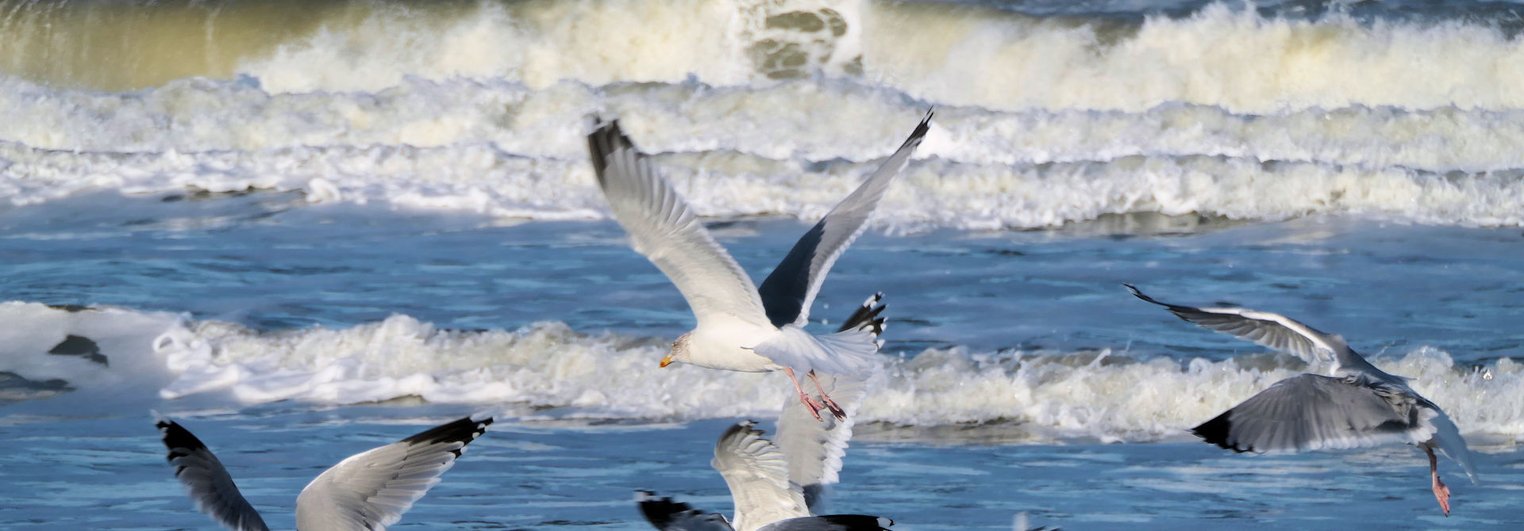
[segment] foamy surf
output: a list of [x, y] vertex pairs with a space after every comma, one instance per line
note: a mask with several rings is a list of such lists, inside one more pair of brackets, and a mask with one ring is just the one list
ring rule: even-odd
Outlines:
[[[0, 114], [16, 125], [0, 133], [0, 191], [15, 205], [37, 204], [86, 192], [113, 190], [130, 194], [178, 194], [188, 189], [221, 192], [257, 189], [302, 191], [310, 202], [342, 202], [531, 219], [593, 219], [608, 214], [587, 167], [582, 128], [590, 115], [620, 115], [644, 150], [655, 152], [665, 171], [701, 215], [724, 217], [770, 215], [814, 219], [867, 174], [924, 105], [892, 91], [853, 82], [789, 82], [761, 88], [720, 89], [692, 84], [601, 88], [565, 83], [540, 92], [509, 84], [413, 82], [381, 96], [345, 93], [269, 94], [253, 83], [190, 81], [139, 94], [83, 94], [55, 99], [50, 89], [12, 80], [0, 94]], [[995, 113], [972, 108], [943, 109], [918, 159], [890, 192], [876, 224], [896, 230], [948, 228], [990, 230], [1044, 227], [1126, 213], [1204, 214], [1240, 219], [1274, 220], [1313, 214], [1361, 214], [1412, 222], [1485, 226], [1519, 226], [1524, 183], [1515, 169], [1524, 164], [1510, 138], [1524, 135], [1515, 112], [1441, 110], [1413, 113], [1359, 108], [1252, 117], [1210, 108], [1175, 105], [1136, 114], [1079, 111]]]
[[[0, 307], [45, 333], [17, 334], [7, 371], [30, 380], [64, 379], [75, 393], [90, 393], [108, 383], [163, 374], [140, 391], [168, 400], [221, 397], [239, 406], [290, 400], [322, 404], [352, 404], [414, 398], [434, 403], [509, 406], [529, 416], [569, 419], [688, 420], [706, 418], [773, 417], [792, 394], [780, 376], [657, 366], [667, 343], [661, 338], [635, 338], [610, 333], [582, 334], [558, 322], [537, 323], [515, 330], [462, 331], [441, 329], [404, 315], [346, 328], [258, 331], [220, 321], [186, 321], [167, 315], [112, 309], [80, 315], [36, 304], [11, 303]], [[1291, 358], [1252, 354], [1221, 360], [1138, 357], [1110, 350], [1077, 352], [972, 352], [955, 347], [882, 356], [883, 369], [859, 413], [861, 421], [916, 427], [995, 423], [1015, 425], [1037, 441], [1080, 438], [1119, 442], [1169, 439], [1302, 368]], [[1378, 356], [1374, 361], [1385, 370], [1413, 378], [1415, 389], [1444, 406], [1465, 432], [1517, 437], [1524, 430], [1524, 368], [1507, 358], [1479, 367], [1458, 366], [1445, 352], [1421, 346], [1400, 355]], [[114, 363], [108, 366], [36, 353], [70, 331], [92, 336]], [[69, 328], [61, 324], [81, 315], [92, 323]], [[49, 394], [24, 398], [39, 401]]]

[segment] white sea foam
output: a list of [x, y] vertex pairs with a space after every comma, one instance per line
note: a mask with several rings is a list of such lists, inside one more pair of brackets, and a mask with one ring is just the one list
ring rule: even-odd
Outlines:
[[[895, 92], [851, 82], [790, 82], [762, 88], [716, 88], [699, 85], [631, 85], [598, 89], [571, 83], [533, 92], [515, 84], [418, 81], [377, 94], [270, 94], [250, 82], [187, 81], [135, 95], [64, 92], [11, 80], [0, 94], [0, 117], [15, 125], [0, 133], [0, 191], [13, 204], [33, 204], [102, 188], [136, 194], [267, 189], [304, 191], [313, 202], [342, 201], [536, 219], [589, 219], [607, 215], [585, 160], [583, 130], [590, 115], [620, 116], [644, 150], [660, 153], [661, 166], [699, 212], [710, 216], [783, 215], [807, 219], [820, 215], [860, 180], [898, 141], [923, 105]], [[1164, 106], [1139, 114], [1087, 111], [994, 113], [968, 108], [943, 109], [920, 155], [886, 199], [877, 224], [902, 229], [938, 228], [991, 229], [1040, 227], [1128, 212], [1201, 213], [1248, 219], [1277, 219], [1317, 213], [1359, 213], [1417, 222], [1494, 226], [1523, 224], [1524, 182], [1513, 169], [1524, 165], [1515, 138], [1524, 137], [1519, 112], [1441, 110], [1418, 113], [1358, 108], [1251, 118], [1208, 107]]]
[[1333, 108], [1355, 105], [1415, 108], [1513, 108], [1524, 106], [1524, 95], [1510, 88], [1524, 80], [1524, 51], [1495, 26], [1470, 21], [1366, 23], [1338, 13], [1310, 21], [1261, 16], [1252, 10], [1215, 3], [1186, 18], [1150, 17], [1141, 22], [1029, 17], [990, 8], [934, 2], [792, 1], [784, 2], [531, 2], [504, 7], [490, 2], [461, 13], [379, 10], [359, 24], [332, 24], [306, 38], [285, 43], [269, 56], [242, 60], [237, 71], [261, 78], [275, 91], [378, 90], [401, 83], [407, 76], [505, 78], [541, 88], [568, 79], [596, 85], [624, 81], [673, 83], [692, 77], [712, 85], [753, 85], [780, 77], [856, 75], [930, 101], [995, 109], [1070, 108], [1141, 110], [1172, 101], [1261, 113], [1291, 108]]
[[[51, 395], [65, 388], [55, 384], [62, 383], [73, 393], [95, 397], [143, 395], [170, 383], [175, 376], [151, 347], [160, 333], [182, 326], [180, 316], [166, 313], [141, 312], [109, 307], [87, 308], [56, 308], [36, 303], [0, 302], [0, 321], [7, 324], [0, 328], [0, 372], [10, 373], [31, 384], [5, 389], [4, 399], [23, 399]], [[93, 345], [94, 349], [76, 349], [74, 354], [50, 354], [72, 337], [78, 342]]]
[[[34, 304], [9, 303], [0, 307], [13, 321], [34, 324], [10, 335], [6, 370], [31, 379], [61, 378], [83, 392], [108, 382], [139, 381], [137, 394], [154, 392], [169, 400], [195, 396], [226, 396], [240, 405], [292, 400], [329, 404], [351, 404], [417, 396], [430, 402], [551, 408], [536, 414], [589, 419], [689, 419], [719, 417], [771, 417], [793, 394], [782, 375], [737, 373], [682, 366], [658, 368], [666, 342], [661, 338], [635, 338], [606, 333], [587, 335], [550, 321], [514, 330], [446, 331], [404, 315], [348, 328], [261, 332], [218, 321], [189, 322], [172, 315], [111, 310], [75, 314]], [[1109, 351], [1068, 353], [978, 353], [956, 348], [883, 356], [884, 369], [859, 413], [862, 421], [918, 426], [995, 422], [1015, 423], [1042, 438], [1082, 437], [1121, 441], [1153, 440], [1172, 437], [1295, 371], [1285, 367], [1297, 362], [1254, 355], [1221, 361], [1134, 357]], [[1524, 368], [1506, 358], [1485, 366], [1485, 374], [1455, 363], [1443, 352], [1422, 346], [1400, 356], [1377, 357], [1378, 367], [1413, 378], [1415, 388], [1444, 407], [1465, 431], [1516, 436], [1524, 431]], [[66, 333], [89, 334], [112, 361], [109, 366], [43, 353]]]
[[865, 11], [864, 64], [869, 76], [918, 96], [944, 102], [998, 109], [1039, 108], [1083, 108], [1139, 111], [1166, 102], [1195, 103], [1254, 113], [1271, 113], [1289, 109], [1388, 105], [1406, 108], [1515, 108], [1524, 104], [1524, 95], [1513, 89], [1524, 75], [1524, 50], [1493, 26], [1471, 22], [1363, 22], [1337, 14], [1313, 21], [1263, 17], [1252, 11], [1215, 3], [1184, 19], [1151, 17], [1139, 27], [1107, 25], [1098, 21], [1081, 24], [1069, 19], [1032, 19], [987, 9], [926, 3], [893, 5]]

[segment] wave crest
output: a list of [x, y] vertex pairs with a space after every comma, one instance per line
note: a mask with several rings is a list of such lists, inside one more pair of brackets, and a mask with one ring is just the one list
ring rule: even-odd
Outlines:
[[[14, 354], [4, 370], [30, 379], [63, 378], [82, 393], [124, 394], [123, 388], [101, 382], [139, 381], [165, 399], [221, 395], [241, 405], [291, 400], [330, 404], [350, 404], [416, 397], [431, 402], [505, 406], [522, 416], [593, 419], [679, 420], [719, 417], [771, 417], [795, 397], [782, 375], [717, 371], [685, 366], [657, 367], [667, 343], [661, 339], [578, 333], [558, 322], [537, 323], [516, 330], [448, 331], [403, 315], [351, 327], [262, 332], [218, 321], [191, 322], [157, 314], [110, 309], [68, 326], [69, 312], [39, 305], [12, 303], [0, 308], [27, 323], [54, 323], [16, 344], [51, 344], [51, 332], [89, 334], [113, 363], [108, 367]], [[1302, 368], [1299, 359], [1253, 353], [1224, 360], [1140, 358], [1107, 350], [1075, 352], [973, 352], [959, 348], [926, 350], [910, 356], [882, 356], [882, 368], [859, 412], [861, 421], [900, 426], [932, 427], [963, 424], [1014, 423], [1038, 439], [1090, 438], [1106, 441], [1167, 440]], [[1421, 346], [1399, 357], [1382, 356], [1372, 361], [1385, 370], [1413, 378], [1414, 388], [1445, 408], [1465, 432], [1518, 436], [1524, 430], [1524, 367], [1506, 358], [1478, 368], [1458, 365], [1445, 352]]]

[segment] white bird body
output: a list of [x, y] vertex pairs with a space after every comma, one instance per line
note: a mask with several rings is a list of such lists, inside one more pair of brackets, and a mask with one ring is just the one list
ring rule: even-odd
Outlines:
[[706, 368], [745, 372], [769, 372], [784, 368], [773, 360], [757, 353], [755, 347], [783, 333], [780, 328], [759, 326], [737, 320], [721, 320], [717, 322], [702, 322], [692, 331], [679, 337], [672, 350], [688, 353], [681, 360], [686, 363]]

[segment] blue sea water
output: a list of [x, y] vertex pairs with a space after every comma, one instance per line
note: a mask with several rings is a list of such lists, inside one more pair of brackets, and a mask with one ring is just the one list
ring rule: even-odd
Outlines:
[[[1401, 2], [1227, 4], [1195, 2], [469, 2], [424, 6], [388, 2], [240, 3], [0, 2], [0, 301], [0, 511], [3, 529], [210, 528], [172, 478], [148, 410], [173, 416], [207, 441], [272, 525], [290, 528], [296, 492], [341, 458], [478, 410], [500, 420], [396, 527], [440, 529], [642, 528], [631, 494], [644, 488], [726, 513], [730, 497], [708, 463], [716, 437], [737, 419], [772, 420], [791, 395], [786, 377], [656, 366], [668, 342], [693, 325], [685, 303], [663, 275], [630, 248], [593, 184], [581, 140], [591, 116], [618, 116], [755, 279], [898, 143], [927, 106], [938, 106], [932, 134], [880, 207], [872, 227], [836, 265], [811, 317], [826, 329], [877, 290], [889, 304], [883, 372], [860, 409], [831, 510], [887, 515], [902, 529], [1007, 529], [1023, 512], [1031, 524], [1077, 528], [1518, 529], [1524, 462], [1524, 326], [1524, 141], [1523, 63], [1512, 4]], [[1407, 446], [1276, 456], [1237, 455], [1197, 441], [1186, 430], [1303, 367], [1299, 360], [1196, 328], [1127, 295], [1125, 281], [1171, 303], [1230, 303], [1281, 312], [1337, 334], [1447, 410], [1472, 446], [1482, 483], [1470, 485], [1449, 460], [1439, 468], [1454, 490], [1454, 514], [1442, 517], [1428, 489], [1422, 452]], [[98, 356], [49, 354], [71, 335], [90, 339]]]

